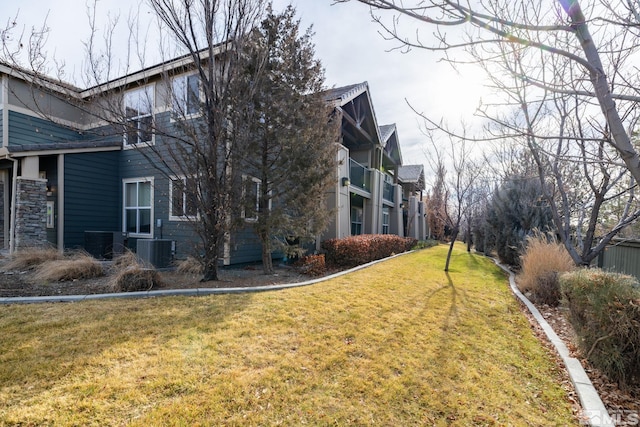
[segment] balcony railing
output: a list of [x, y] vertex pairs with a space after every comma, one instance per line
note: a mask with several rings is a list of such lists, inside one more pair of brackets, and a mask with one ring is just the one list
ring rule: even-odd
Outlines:
[[350, 158], [350, 174], [349, 172], [350, 185], [368, 192], [372, 191], [371, 190], [371, 174], [369, 169]]

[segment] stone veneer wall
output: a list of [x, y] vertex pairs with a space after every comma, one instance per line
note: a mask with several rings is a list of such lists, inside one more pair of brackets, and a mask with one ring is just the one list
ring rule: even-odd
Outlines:
[[42, 179], [32, 179], [20, 177], [17, 182], [15, 229], [15, 249], [44, 245], [47, 241], [46, 226], [46, 180]]

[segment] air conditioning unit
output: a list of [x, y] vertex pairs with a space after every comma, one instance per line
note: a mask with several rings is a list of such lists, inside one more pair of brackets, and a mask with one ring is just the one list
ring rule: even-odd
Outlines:
[[103, 231], [85, 231], [84, 236], [84, 249], [92, 256], [97, 259], [113, 259], [113, 257], [123, 253], [125, 248], [125, 236], [123, 232]]
[[166, 239], [137, 239], [137, 256], [144, 262], [150, 263], [156, 268], [166, 268], [171, 267], [175, 250], [175, 241]]

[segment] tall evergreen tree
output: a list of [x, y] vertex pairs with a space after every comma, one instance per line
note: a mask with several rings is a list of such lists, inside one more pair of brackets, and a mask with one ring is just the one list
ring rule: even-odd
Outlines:
[[[501, 185], [494, 193], [488, 206], [486, 220], [489, 226], [486, 230], [492, 234], [490, 241], [495, 244], [495, 249], [500, 259], [506, 263], [515, 266], [519, 265], [522, 247], [526, 238], [532, 231], [537, 230], [544, 232], [554, 230], [551, 212], [550, 208], [541, 195], [540, 183], [537, 178], [513, 177]], [[484, 228], [483, 224], [477, 225]]]
[[295, 9], [291, 6], [277, 15], [269, 4], [266, 17], [251, 35], [245, 60], [245, 78], [239, 91], [251, 91], [251, 101], [235, 111], [240, 115], [236, 132], [245, 143], [243, 166], [251, 175], [244, 178], [244, 220], [251, 221], [262, 245], [262, 258], [265, 275], [273, 273], [272, 254], [278, 250], [300, 254], [304, 246], [314, 240], [327, 226], [329, 219], [325, 197], [329, 187], [335, 183], [335, 145], [338, 127], [330, 119], [332, 108], [324, 102], [321, 93], [324, 88], [324, 74], [320, 62], [314, 58], [314, 47], [311, 41], [312, 33], [310, 29], [301, 34], [299, 20], [295, 20]]

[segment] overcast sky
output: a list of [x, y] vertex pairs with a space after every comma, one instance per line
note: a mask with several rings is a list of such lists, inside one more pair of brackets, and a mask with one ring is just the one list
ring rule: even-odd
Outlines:
[[[281, 11], [289, 2], [294, 5], [305, 29], [313, 24], [316, 55], [323, 63], [327, 87], [336, 87], [368, 81], [379, 125], [397, 123], [404, 164], [425, 164], [425, 171], [429, 173], [428, 160], [423, 153], [429, 142], [420, 130], [420, 120], [407, 104], [407, 100], [417, 110], [437, 119], [444, 118], [452, 124], [470, 120], [482, 94], [481, 76], [472, 70], [466, 71], [464, 75], [457, 74], [449, 65], [437, 62], [438, 56], [422, 50], [415, 50], [405, 53], [395, 49], [397, 42], [387, 41], [378, 33], [382, 30], [371, 18], [367, 7], [355, 1], [345, 4], [332, 5], [333, 0], [274, 0], [274, 8]], [[8, 20], [13, 18], [19, 10], [18, 24], [27, 31], [32, 27], [41, 25], [45, 18], [50, 29], [47, 50], [66, 62], [69, 73], [78, 68], [84, 54], [82, 42], [90, 34], [85, 0], [22, 0], [18, 3], [3, 1], [0, 6], [1, 16]], [[129, 0], [100, 0], [97, 4], [101, 20], [109, 13], [121, 15], [121, 21], [125, 21], [133, 3]]]

